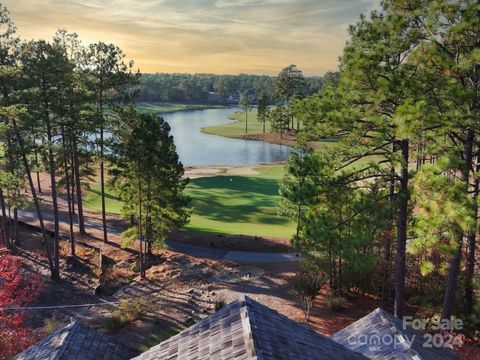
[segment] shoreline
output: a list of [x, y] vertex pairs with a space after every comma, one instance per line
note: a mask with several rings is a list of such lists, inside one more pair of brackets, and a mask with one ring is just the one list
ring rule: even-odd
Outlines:
[[[283, 133], [281, 137], [279, 133], [259, 132], [243, 134], [242, 133], [236, 134], [219, 134], [218, 132], [209, 130], [209, 128], [214, 128], [217, 126], [209, 126], [200, 129], [201, 133], [212, 135], [235, 139], [240, 139], [257, 141], [261, 141], [273, 144], [286, 146], [293, 147], [296, 143], [296, 135], [295, 131], [291, 131]], [[239, 112], [234, 112], [227, 116], [227, 119], [235, 121], [230, 124], [237, 124], [241, 122], [235, 115]], [[228, 123], [226, 127], [227, 129], [229, 124]]]
[[184, 166], [185, 172], [184, 177], [187, 178], [194, 179], [206, 177], [223, 176], [227, 176], [229, 175], [234, 176], [245, 175], [243, 176], [254, 175], [252, 176], [261, 174], [258, 170], [263, 167], [280, 166], [285, 164], [285, 162], [277, 162], [273, 163], [264, 163], [252, 165], [216, 165], [194, 166]]
[[[186, 108], [171, 109], [161, 110], [149, 109], [139, 110], [142, 112], [152, 112], [158, 114], [168, 114], [177, 112], [192, 111], [202, 110], [217, 109], [226, 109], [231, 106], [225, 105], [193, 104], [173, 103], [169, 103], [175, 106], [186, 106]], [[157, 102], [159, 103], [151, 102], [143, 102], [139, 103], [135, 103], [135, 106], [140, 108], [144, 106], [148, 108], [150, 106], [154, 107], [156, 106], [160, 106], [165, 103]]]

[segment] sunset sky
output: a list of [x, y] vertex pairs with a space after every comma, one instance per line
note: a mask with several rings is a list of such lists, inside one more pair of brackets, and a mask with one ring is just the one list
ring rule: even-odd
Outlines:
[[306, 75], [319, 75], [337, 68], [337, 61], [347, 38], [347, 25], [356, 21], [358, 15], [374, 8], [379, 1], [364, 0], [151, 0], [4, 0], [3, 4], [8, 8], [22, 39], [50, 39], [57, 28], [66, 28], [70, 31], [77, 32], [85, 43], [99, 41], [112, 42], [124, 49], [129, 59], [133, 59], [142, 72], [201, 72], [233, 74], [243, 73], [264, 74], [277, 74], [282, 67], [292, 63], [298, 65]]

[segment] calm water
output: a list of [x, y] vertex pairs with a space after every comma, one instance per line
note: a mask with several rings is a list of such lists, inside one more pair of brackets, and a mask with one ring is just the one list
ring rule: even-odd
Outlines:
[[290, 148], [286, 146], [257, 141], [227, 138], [213, 135], [205, 134], [201, 132], [201, 128], [205, 127], [234, 122], [226, 117], [239, 109], [214, 109], [186, 111], [164, 114], [161, 115], [169, 124], [172, 128], [171, 133], [174, 137], [175, 144], [181, 161], [186, 166], [225, 165], [253, 165], [261, 163], [267, 163], [285, 161], [290, 153]]

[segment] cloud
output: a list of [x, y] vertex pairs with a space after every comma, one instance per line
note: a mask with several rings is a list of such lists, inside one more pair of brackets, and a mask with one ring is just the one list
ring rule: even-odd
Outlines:
[[22, 38], [50, 38], [57, 29], [62, 27], [78, 33], [85, 42], [103, 41], [114, 42], [125, 50], [129, 58], [133, 58], [143, 72], [161, 71], [235, 73], [243, 72], [276, 74], [285, 65], [295, 63], [307, 74], [320, 74], [337, 67], [337, 60], [347, 38], [346, 25], [356, 21], [360, 13], [368, 11], [376, 5], [376, 0], [151, 0], [5, 0]]

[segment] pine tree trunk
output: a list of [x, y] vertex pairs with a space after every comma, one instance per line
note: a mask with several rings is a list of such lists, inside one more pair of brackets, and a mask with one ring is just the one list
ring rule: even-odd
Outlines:
[[[475, 269], [476, 238], [476, 230], [478, 226], [478, 204], [479, 180], [477, 176], [475, 180], [473, 196], [473, 208], [472, 215], [474, 219], [474, 224], [475, 228], [470, 231], [467, 238], [467, 244], [468, 248], [466, 270], [465, 304], [466, 312], [470, 314], [473, 312], [474, 302], [474, 287], [473, 285]], [[479, 151], [477, 163], [480, 163], [480, 153]], [[477, 174], [479, 169], [477, 165]]]
[[245, 111], [246, 119], [246, 123], [245, 132], [247, 135], [248, 131], [248, 110]]
[[18, 208], [16, 207], [14, 207], [13, 211], [14, 223], [13, 228], [14, 226], [14, 238], [11, 245], [12, 245], [12, 249], [18, 244], [19, 238], [18, 216]]
[[82, 192], [81, 187], [80, 168], [78, 154], [78, 150], [76, 138], [76, 134], [73, 134], [72, 139], [72, 144], [74, 160], [74, 170], [77, 200], [77, 204], [78, 222], [80, 234], [85, 235], [86, 233], [85, 229], [83, 209]]
[[[458, 276], [460, 271], [460, 267], [462, 255], [462, 251], [464, 238], [464, 234], [462, 230], [458, 228], [458, 234], [457, 247], [454, 255], [450, 262], [449, 270], [446, 283], [442, 315], [443, 319], [450, 319], [457, 289]], [[472, 169], [473, 155], [474, 132], [472, 130], [468, 130], [464, 145], [464, 149], [463, 156], [465, 160], [464, 167], [462, 170], [462, 180], [464, 184], [464, 189], [468, 194], [469, 188], [470, 170]]]
[[67, 153], [67, 149], [65, 139], [65, 131], [62, 125], [62, 135], [61, 133], [62, 139], [63, 157], [65, 177], [67, 197], [68, 210], [69, 224], [70, 235], [71, 255], [75, 257], [75, 244], [73, 224], [72, 200], [70, 188], [70, 177], [68, 168]]
[[390, 221], [387, 227], [386, 231], [386, 235], [384, 247], [384, 262], [382, 278], [381, 300], [382, 308], [387, 308], [390, 298], [391, 282], [390, 276], [391, 264], [392, 241], [394, 226], [394, 219], [393, 208], [395, 200], [395, 180], [394, 178], [395, 174], [392, 168], [392, 178], [389, 185], [389, 200], [391, 208], [390, 214]]
[[2, 189], [0, 187], [0, 203], [2, 218], [2, 227], [3, 233], [5, 237], [5, 243], [6, 241], [6, 220], [7, 216], [6, 213], [6, 208], [5, 201]]
[[51, 277], [54, 278], [56, 271], [53, 263], [52, 256], [48, 242], [48, 238], [45, 229], [42, 212], [40, 208], [38, 199], [34, 185], [29, 165], [23, 140], [19, 132], [15, 119], [12, 119], [12, 123], [13, 127], [22, 155], [22, 160], [24, 168], [28, 181], [32, 196], [33, 201], [36, 209], [37, 215], [41, 230], [43, 243], [46, 253], [50, 271], [51, 273]]
[[59, 243], [59, 215], [57, 193], [55, 163], [55, 161], [52, 147], [53, 141], [51, 125], [49, 119], [48, 120], [49, 115], [47, 113], [46, 118], [47, 137], [48, 145], [48, 156], [51, 185], [51, 190], [52, 202], [54, 217], [54, 243], [53, 256], [55, 272], [52, 278], [57, 281], [60, 277], [59, 270], [59, 256], [60, 252]]
[[139, 182], [139, 217], [138, 221], [139, 243], [139, 256], [140, 272], [140, 276], [145, 279], [145, 268], [143, 252], [143, 238], [142, 217], [142, 189], [141, 182]]
[[475, 261], [476, 239], [476, 232], [472, 231], [468, 234], [467, 241], [468, 250], [467, 257], [466, 271], [465, 303], [465, 309], [468, 314], [470, 314], [473, 312], [474, 302], [474, 283]]
[[75, 215], [76, 214], [75, 207], [75, 178], [74, 163], [75, 165], [74, 159], [72, 141], [72, 135], [71, 131], [69, 136], [70, 142], [70, 160], [69, 158], [71, 169], [71, 176], [70, 180], [71, 188], [71, 196], [72, 210], [72, 214]]
[[146, 217], [145, 227], [146, 243], [146, 254], [148, 255], [152, 255], [152, 228], [150, 212], [151, 197], [150, 194], [150, 178], [148, 179], [147, 192], [147, 196]]
[[442, 318], [446, 319], [450, 319], [452, 312], [453, 304], [455, 299], [455, 295], [457, 287], [457, 281], [459, 273], [460, 267], [463, 242], [464, 233], [459, 230], [459, 243], [452, 259], [450, 262], [449, 272], [447, 277], [443, 307], [442, 314]]
[[107, 227], [106, 216], [105, 192], [105, 186], [104, 155], [104, 134], [103, 123], [100, 127], [100, 165], [101, 187], [101, 195], [102, 213], [103, 235], [103, 240], [106, 244], [108, 241]]
[[403, 317], [404, 309], [405, 286], [406, 276], [406, 254], [407, 232], [408, 213], [409, 193], [408, 184], [409, 176], [408, 172], [409, 152], [409, 140], [402, 140], [400, 144], [402, 155], [402, 160], [400, 180], [400, 185], [398, 197], [398, 211], [397, 234], [396, 262], [395, 285], [395, 295], [394, 312], [395, 316], [399, 318]]
[[42, 194], [41, 182], [40, 180], [39, 169], [38, 171], [39, 167], [38, 152], [36, 144], [34, 147], [36, 166], [36, 176], [38, 192], [41, 194]]

